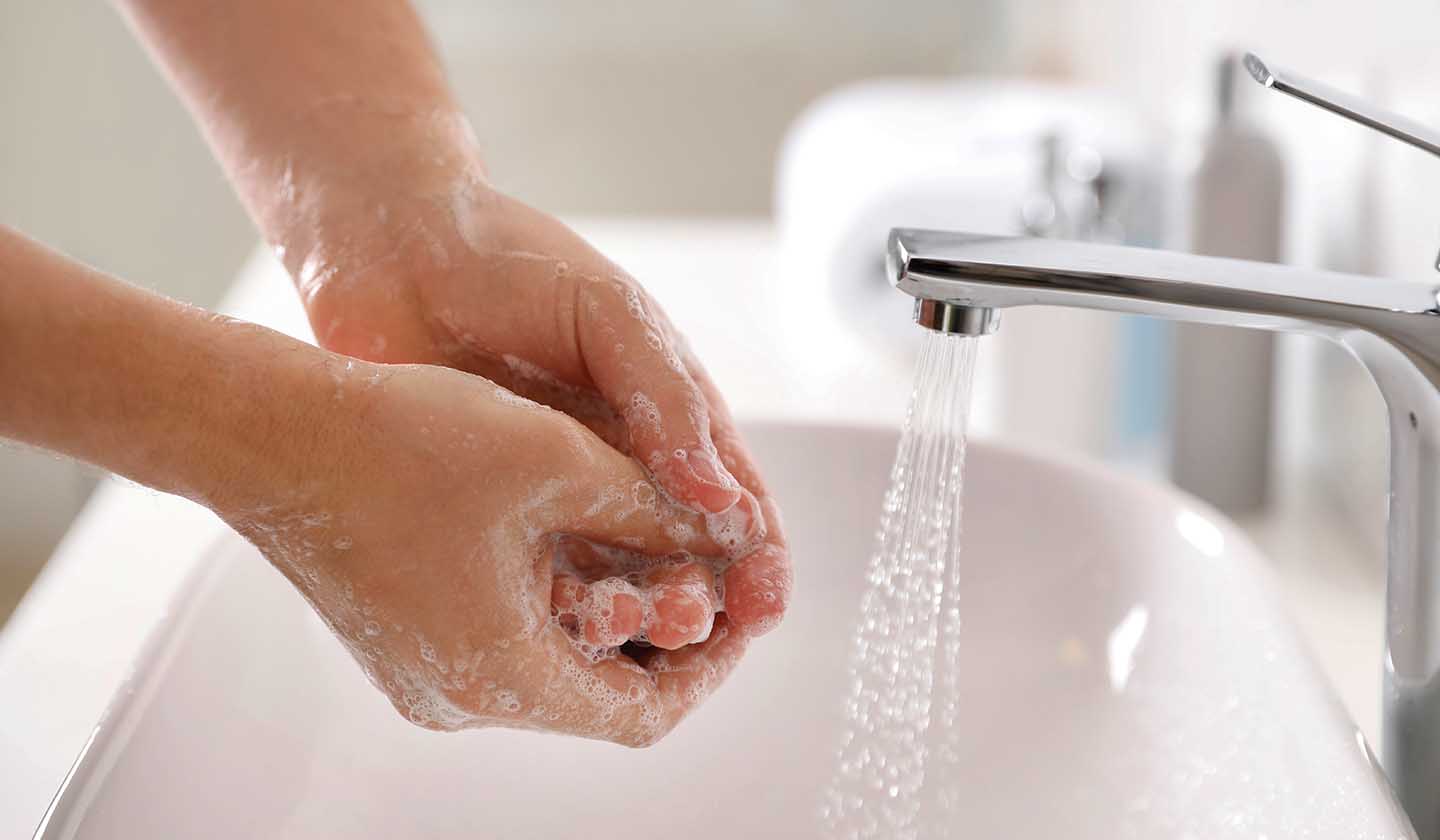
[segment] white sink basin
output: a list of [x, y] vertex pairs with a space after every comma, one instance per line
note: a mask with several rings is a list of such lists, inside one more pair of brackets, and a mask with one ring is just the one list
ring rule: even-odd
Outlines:
[[[786, 513], [799, 575], [793, 611], [780, 631], [760, 641], [721, 692], [659, 746], [641, 751], [530, 733], [491, 730], [443, 735], [418, 729], [399, 719], [286, 582], [236, 536], [217, 546], [190, 588], [189, 605], [162, 629], [66, 782], [38, 836], [46, 838], [451, 838], [817, 837], [816, 807], [837, 747], [850, 637], [896, 436], [892, 431], [759, 425], [750, 438]], [[1413, 835], [1355, 729], [1325, 687], [1269, 590], [1258, 555], [1227, 521], [1178, 493], [1092, 467], [1065, 464], [980, 443], [972, 444], [968, 469], [963, 579], [966, 765], [959, 779], [968, 837], [1406, 838]]]

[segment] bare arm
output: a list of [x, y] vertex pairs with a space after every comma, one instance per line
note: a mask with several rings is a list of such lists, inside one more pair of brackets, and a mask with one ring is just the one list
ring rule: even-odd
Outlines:
[[311, 393], [322, 385], [323, 366], [329, 354], [265, 329], [217, 317], [101, 275], [0, 226], [0, 395], [0, 436], [70, 455], [158, 489], [183, 495], [223, 509], [247, 507], [282, 495], [282, 488], [302, 488], [314, 438], [333, 434], [325, 414], [312, 411]]
[[[554, 218], [494, 189], [487, 180], [477, 142], [451, 93], [417, 16], [406, 0], [117, 0], [175, 82], [261, 229], [294, 278], [321, 346], [374, 361], [435, 363], [477, 373], [516, 392], [565, 411], [644, 465], [676, 500], [713, 517], [711, 531], [729, 537], [725, 610], [745, 629], [758, 634], [776, 625], [788, 600], [792, 573], [777, 511], [719, 392], [663, 312], [634, 279]], [[583, 125], [556, 128], [575, 131], [583, 144]]]
[[[715, 558], [721, 549], [705, 536], [702, 517], [661, 500], [641, 469], [560, 413], [518, 399], [477, 377], [432, 366], [380, 366], [342, 357], [257, 326], [211, 315], [103, 276], [0, 226], [0, 435], [95, 463], [155, 488], [198, 499], [253, 542], [321, 614], [375, 684], [408, 719], [433, 729], [522, 725], [642, 746], [662, 736], [715, 687], [743, 653], [747, 635], [696, 623], [713, 612], [707, 566], [662, 560], [678, 553]], [[589, 591], [583, 577], [552, 574], [555, 567], [583, 570], [591, 544], [636, 546], [650, 573], [636, 586]], [[615, 652], [598, 659], [572, 644], [569, 629], [609, 647], [643, 631], [655, 644], [684, 650], [658, 655], [647, 669]], [[572, 614], [573, 628], [551, 620], [552, 597], [559, 612]]]
[[268, 241], [285, 249], [287, 266], [296, 272], [326, 225], [339, 223], [333, 215], [350, 211], [350, 196], [338, 193], [372, 178], [421, 177], [425, 172], [480, 166], [476, 146], [419, 20], [408, 3], [391, 0], [347, 0], [341, 4], [287, 0], [117, 0], [180, 93]]

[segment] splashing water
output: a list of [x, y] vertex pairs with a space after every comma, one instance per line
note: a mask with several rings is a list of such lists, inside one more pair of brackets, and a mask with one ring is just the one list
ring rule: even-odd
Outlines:
[[959, 700], [957, 665], [960, 623], [958, 595], [962, 476], [976, 339], [933, 333], [926, 335], [917, 366], [915, 385], [883, 508], [877, 549], [871, 560], [851, 660], [851, 688], [846, 703], [846, 725], [835, 773], [825, 793], [820, 812], [825, 832], [831, 838], [885, 838], [889, 840], [945, 838], [958, 829], [960, 816], [948, 783], [961, 756], [948, 735], [955, 732]]

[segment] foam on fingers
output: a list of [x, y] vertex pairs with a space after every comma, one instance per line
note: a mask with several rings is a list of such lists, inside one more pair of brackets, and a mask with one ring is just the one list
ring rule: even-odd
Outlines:
[[692, 562], [661, 567], [647, 576], [648, 585], [645, 591], [650, 603], [645, 631], [649, 641], [657, 647], [670, 650], [705, 640], [710, 635], [718, 605], [713, 572], [702, 563]]
[[597, 453], [596, 473], [598, 479], [590, 497], [578, 500], [587, 507], [564, 525], [566, 532], [595, 544], [622, 546], [637, 553], [657, 557], [682, 552], [700, 556], [719, 556], [726, 553], [714, 536], [715, 530], [705, 516], [679, 504], [639, 462], [607, 447]]
[[622, 578], [607, 578], [600, 581], [587, 585], [589, 596], [585, 601], [585, 609], [580, 611], [580, 631], [589, 644], [603, 646], [619, 646], [639, 633], [642, 628], [643, 608], [640, 594], [632, 584]]
[[644, 620], [647, 610], [640, 591], [625, 578], [609, 577], [588, 583], [568, 572], [559, 572], [554, 575], [551, 591], [551, 612], [562, 628], [579, 635], [589, 645], [599, 648], [616, 647], [642, 633]]
[[704, 395], [709, 407], [712, 439], [723, 462], [758, 504], [758, 511], [764, 530], [756, 539], [745, 541], [740, 552], [729, 555], [739, 558], [724, 571], [725, 613], [750, 634], [759, 635], [773, 630], [783, 618], [794, 584], [794, 576], [779, 510], [766, 489], [754, 460], [735, 425], [722, 396], [703, 366], [693, 355], [685, 354], [685, 363], [692, 379]]
[[793, 572], [784, 547], [768, 544], [733, 564], [725, 573], [725, 612], [738, 624], [744, 627], [751, 635], [761, 635], [774, 629], [779, 623], [788, 605], [793, 585]]
[[608, 402], [621, 411], [630, 434], [633, 455], [646, 465], [670, 494], [681, 503], [699, 512], [714, 513], [729, 509], [739, 498], [740, 483], [726, 470], [710, 437], [707, 402], [681, 360], [658, 308], [633, 281], [622, 275], [593, 279], [581, 287], [580, 330], [582, 352], [593, 380]]

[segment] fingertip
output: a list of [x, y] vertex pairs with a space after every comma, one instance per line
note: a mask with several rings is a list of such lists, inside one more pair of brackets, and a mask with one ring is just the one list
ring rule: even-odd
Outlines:
[[715, 589], [714, 572], [706, 565], [695, 561], [663, 565], [652, 570], [646, 575], [647, 593], [652, 608], [648, 617], [647, 638], [657, 647], [667, 650], [673, 650], [706, 639], [710, 634], [718, 604]]
[[657, 647], [667, 650], [674, 650], [704, 639], [710, 632], [714, 618], [714, 609], [708, 599], [683, 587], [660, 585], [653, 588], [654, 617], [646, 632], [650, 642]]
[[583, 631], [584, 638], [589, 644], [604, 647], [614, 647], [622, 644], [628, 639], [628, 635], [619, 634], [615, 628], [608, 623], [595, 618], [585, 620]]
[[718, 458], [705, 448], [653, 449], [643, 461], [656, 481], [679, 503], [699, 513], [712, 515], [728, 511], [740, 501], [744, 493], [743, 489], [719, 464]]
[[643, 608], [638, 594], [626, 594], [615, 595], [612, 607], [611, 626], [615, 634], [621, 638], [616, 644], [620, 644], [638, 635], [642, 629], [643, 619]]
[[720, 513], [730, 509], [740, 501], [742, 494], [741, 486], [720, 461], [711, 444], [707, 447], [693, 448], [685, 453], [685, 466], [693, 480], [693, 498], [706, 513]]
[[779, 546], [767, 545], [734, 563], [725, 574], [725, 598], [724, 611], [734, 623], [753, 636], [763, 635], [775, 629], [781, 621], [788, 606], [793, 586], [793, 573], [787, 552]]
[[585, 586], [586, 594], [578, 598], [584, 603], [578, 610], [584, 637], [589, 644], [610, 647], [622, 644], [640, 632], [643, 613], [638, 590], [625, 580], [618, 578], [609, 578]]
[[748, 491], [742, 490], [740, 498], [736, 504], [724, 511], [706, 516], [707, 535], [718, 545], [728, 558], [740, 558], [748, 554], [768, 533], [767, 525], [759, 500]]

